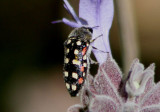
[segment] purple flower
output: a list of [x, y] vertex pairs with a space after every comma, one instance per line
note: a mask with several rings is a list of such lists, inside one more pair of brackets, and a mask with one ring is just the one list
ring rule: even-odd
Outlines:
[[144, 94], [145, 88], [145, 87], [148, 81], [151, 80], [153, 81], [154, 71], [153, 72], [154, 64], [149, 67], [148, 69], [144, 70], [144, 66], [141, 64], [140, 64], [138, 59], [135, 59], [134, 64], [131, 68], [130, 73], [128, 77], [129, 78], [126, 83], [126, 90], [129, 96], [130, 95], [132, 97], [138, 96], [142, 94], [143, 92]]
[[68, 110], [68, 112], [80, 112], [80, 110], [86, 112], [159, 112], [160, 110], [160, 82], [156, 84], [155, 84], [153, 80], [154, 76], [154, 71], [155, 65], [151, 64], [148, 68], [144, 70], [143, 64], [139, 63], [139, 62], [138, 58], [134, 60], [130, 70], [129, 71], [129, 75], [125, 78], [122, 74], [118, 66], [114, 60], [108, 54], [107, 59], [107, 61], [102, 64], [99, 68], [98, 72], [95, 77], [88, 75], [87, 80], [83, 88], [81, 98], [82, 105], [80, 104], [75, 105], [71, 106]]
[[[51, 23], [57, 23], [62, 22], [72, 27], [76, 27], [87, 26], [91, 27], [100, 26], [98, 27], [93, 29], [93, 39], [101, 35], [103, 35], [95, 41], [94, 40], [93, 46], [100, 50], [92, 50], [98, 62], [101, 64], [106, 61], [107, 57], [106, 53], [103, 53], [105, 52], [109, 52], [111, 56], [111, 53], [109, 41], [109, 31], [111, 27], [113, 18], [114, 10], [113, 4], [113, 0], [80, 0], [79, 7], [79, 18], [67, 0], [63, 0], [64, 2], [64, 6], [74, 19], [76, 21], [71, 21], [65, 18], [61, 19], [63, 20], [54, 21]], [[102, 52], [103, 50], [104, 52]]]
[[138, 59], [134, 60], [130, 68], [129, 72], [127, 76], [122, 75], [122, 73], [119, 67], [115, 61], [112, 57], [109, 42], [109, 31], [112, 23], [113, 15], [113, 0], [80, 0], [79, 7], [79, 17], [77, 16], [67, 0], [64, 0], [64, 6], [74, 19], [76, 21], [71, 21], [65, 18], [61, 20], [55, 21], [51, 23], [57, 23], [62, 22], [72, 27], [76, 27], [87, 26], [91, 27], [98, 26], [100, 27], [94, 28], [93, 39], [102, 34], [104, 35], [92, 44], [98, 49], [108, 53], [107, 55], [100, 51], [93, 50], [94, 54], [100, 64], [98, 71], [94, 78], [91, 74], [87, 74], [87, 78], [81, 91], [81, 104], [77, 104], [72, 106], [68, 108], [68, 112], [160, 112], [160, 82], [156, 84], [154, 81], [154, 69], [156, 65], [152, 64], [145, 70], [143, 64], [140, 63]]

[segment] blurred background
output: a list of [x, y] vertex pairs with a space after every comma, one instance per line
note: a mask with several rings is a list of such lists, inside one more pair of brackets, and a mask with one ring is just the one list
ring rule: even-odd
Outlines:
[[[64, 84], [62, 75], [63, 61], [63, 43], [72, 29], [62, 23], [51, 25], [51, 21], [60, 19], [64, 17], [71, 19], [70, 15], [65, 12], [67, 11], [63, 8], [63, 4], [62, 0], [0, 0], [0, 112], [65, 112], [69, 106], [74, 104], [79, 103], [79, 98], [71, 98], [67, 92]], [[156, 72], [155, 77], [156, 83], [160, 78], [160, 44], [159, 46], [160, 40], [160, 0], [145, 1], [147, 0], [134, 0], [133, 4], [134, 8], [135, 15], [138, 34], [138, 38], [140, 49], [140, 59], [143, 64], [147, 67], [150, 63], [155, 62], [156, 64]], [[121, 46], [116, 11], [115, 13], [113, 24], [110, 33], [110, 37], [111, 45], [113, 56], [118, 63], [122, 69], [122, 59]], [[78, 0], [70, 0], [70, 2], [76, 11], [78, 12]]]

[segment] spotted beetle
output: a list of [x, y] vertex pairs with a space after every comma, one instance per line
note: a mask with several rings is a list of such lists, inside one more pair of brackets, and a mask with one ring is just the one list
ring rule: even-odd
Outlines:
[[69, 34], [68, 38], [64, 43], [64, 79], [66, 86], [68, 90], [68, 91], [72, 97], [78, 96], [78, 94], [82, 87], [85, 81], [87, 73], [88, 73], [89, 63], [89, 57], [91, 52], [91, 48], [90, 43], [93, 42], [92, 37], [93, 29], [89, 27], [79, 27], [81, 28], [76, 28]]

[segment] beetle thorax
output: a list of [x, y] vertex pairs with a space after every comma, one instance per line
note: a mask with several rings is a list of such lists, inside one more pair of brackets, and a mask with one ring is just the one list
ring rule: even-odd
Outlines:
[[76, 28], [69, 34], [69, 38], [72, 37], [76, 37], [81, 40], [88, 41], [90, 41], [92, 38], [92, 33], [86, 28], [82, 27], [80, 28]]

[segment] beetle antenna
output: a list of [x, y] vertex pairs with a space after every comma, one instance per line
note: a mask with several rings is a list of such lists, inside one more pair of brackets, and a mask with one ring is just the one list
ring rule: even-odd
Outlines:
[[93, 29], [98, 27], [100, 26], [93, 26], [95, 27], [90, 27]]

